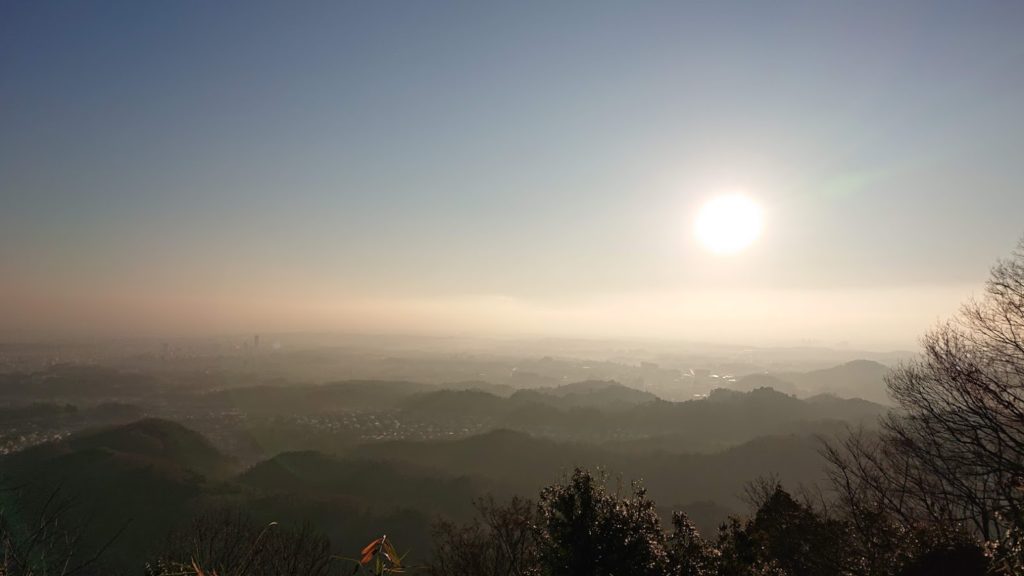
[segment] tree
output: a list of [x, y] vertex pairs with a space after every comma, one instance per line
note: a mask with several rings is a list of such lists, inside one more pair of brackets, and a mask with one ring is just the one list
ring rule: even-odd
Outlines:
[[966, 303], [957, 316], [923, 337], [924, 357], [896, 369], [887, 382], [891, 394], [904, 412], [885, 421], [886, 440], [905, 461], [912, 489], [926, 489], [936, 496], [925, 502], [918, 493], [914, 499], [921, 502], [919, 513], [941, 521], [967, 524], [984, 539], [1001, 541], [1024, 510], [1024, 493], [1021, 489], [1024, 478], [1024, 240], [1010, 258], [998, 262], [991, 272], [983, 298]]
[[475, 501], [477, 516], [470, 524], [460, 526], [448, 521], [441, 521], [435, 526], [434, 535], [435, 548], [432, 562], [427, 569], [432, 576], [523, 576], [537, 571], [537, 553], [535, 531], [537, 509], [535, 503], [529, 500], [516, 497], [503, 505], [497, 504], [492, 497]]
[[886, 576], [900, 573], [930, 551], [959, 545], [971, 539], [957, 524], [944, 519], [944, 515], [936, 514], [938, 495], [928, 488], [929, 477], [916, 473], [910, 457], [892, 445], [887, 436], [858, 430], [851, 432], [839, 442], [826, 445], [822, 452], [830, 465], [829, 474], [836, 496], [834, 507], [836, 514], [846, 522], [849, 569], [853, 574], [868, 576]]
[[192, 575], [215, 574], [221, 576], [325, 576], [331, 573], [332, 559], [329, 540], [306, 524], [294, 528], [271, 523], [258, 522], [240, 510], [226, 508], [210, 510], [196, 517], [186, 525], [169, 536], [166, 550], [151, 568], [150, 573], [156, 575]]
[[672, 519], [673, 531], [668, 539], [667, 548], [671, 576], [711, 576], [716, 573], [718, 556], [718, 551], [707, 543], [701, 536], [684, 512], [675, 512]]
[[545, 573], [554, 576], [643, 576], [666, 574], [668, 567], [668, 557], [665, 535], [660, 526], [653, 502], [648, 498], [644, 489], [634, 484], [630, 495], [608, 492], [604, 477], [577, 468], [565, 482], [549, 486], [542, 491], [539, 506], [538, 547], [540, 564]]
[[773, 490], [762, 501], [753, 518], [743, 521], [734, 518], [721, 528], [718, 545], [721, 555], [719, 574], [725, 576], [783, 574], [790, 576], [811, 576], [841, 574], [849, 563], [846, 547], [846, 524], [840, 520], [830, 518], [797, 501], [777, 483]]
[[[41, 494], [29, 494], [30, 490], [24, 487], [0, 489], [0, 576], [81, 576], [106, 573], [106, 568], [101, 563], [102, 556], [120, 536], [128, 524], [123, 525], [97, 545], [85, 544], [86, 537], [93, 529], [89, 517], [83, 518], [75, 511], [79, 501], [66, 495], [60, 484]], [[32, 503], [37, 496], [42, 496], [38, 504]]]
[[[861, 552], [889, 562], [902, 557], [908, 567], [919, 561], [910, 556], [940, 555], [943, 551], [974, 549], [961, 557], [975, 556], [981, 543], [990, 542], [1000, 562], [1014, 562], [1024, 515], [1024, 347], [1024, 239], [1010, 257], [999, 261], [992, 269], [982, 298], [969, 300], [954, 317], [928, 332], [922, 339], [922, 355], [897, 367], [887, 378], [888, 391], [900, 409], [883, 419], [881, 430], [876, 436], [860, 431], [825, 449], [833, 480], [862, 547]], [[1024, 569], [1019, 563], [1010, 570]]]

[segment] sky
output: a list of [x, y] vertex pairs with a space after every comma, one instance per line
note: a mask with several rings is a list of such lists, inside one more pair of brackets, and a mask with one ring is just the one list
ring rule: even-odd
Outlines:
[[[879, 348], [912, 346], [918, 336], [979, 290], [992, 263], [1012, 250], [1024, 230], [1024, 5], [1014, 2], [315, 2], [182, 2], [4, 2], [0, 8], [0, 337], [307, 331], [656, 338], [753, 344], [811, 343]], [[727, 257], [710, 254], [693, 240], [693, 215], [708, 198], [736, 190], [756, 200], [766, 213], [763, 234], [747, 251]]]

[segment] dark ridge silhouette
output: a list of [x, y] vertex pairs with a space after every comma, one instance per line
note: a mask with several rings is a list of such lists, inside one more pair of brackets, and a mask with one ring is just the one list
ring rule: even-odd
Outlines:
[[59, 364], [42, 371], [29, 374], [15, 373], [0, 375], [0, 398], [21, 402], [32, 400], [53, 401], [57, 399], [136, 397], [152, 395], [157, 392], [161, 383], [159, 379], [150, 374], [130, 372], [102, 366], [72, 364]]
[[745, 483], [754, 477], [774, 473], [793, 485], [806, 484], [822, 479], [823, 462], [818, 452], [821, 444], [813, 437], [793, 435], [761, 438], [721, 452], [710, 454], [671, 454], [663, 452], [623, 453], [588, 444], [559, 442], [508, 430], [495, 431], [457, 440], [424, 442], [398, 441], [364, 446], [351, 450], [350, 457], [383, 460], [453, 475], [465, 475], [483, 479], [504, 494], [530, 494], [568, 470], [577, 466], [606, 469], [621, 472], [625, 479], [642, 479], [658, 500], [680, 504], [712, 500], [727, 508], [742, 509], [743, 503], [740, 498]]
[[226, 477], [234, 468], [233, 461], [219, 452], [200, 434], [173, 422], [157, 419], [144, 419], [130, 424], [88, 431], [21, 451], [0, 460], [7, 487], [24, 491], [15, 513], [33, 517], [44, 505], [49, 494], [56, 490], [75, 504], [72, 520], [88, 525], [82, 545], [83, 550], [102, 547], [113, 534], [121, 533], [109, 554], [109, 561], [120, 566], [139, 566], [159, 545], [169, 529], [205, 495], [213, 491], [211, 480]]
[[797, 395], [800, 391], [797, 385], [790, 381], [775, 375], [764, 373], [747, 375], [740, 378], [730, 386], [730, 389], [745, 392], [749, 392], [761, 388], [770, 388], [786, 394]]
[[173, 421], [154, 418], [146, 418], [128, 424], [81, 432], [60, 440], [36, 446], [9, 456], [5, 461], [13, 468], [36, 466], [85, 453], [106, 454], [126, 462], [134, 461], [171, 470], [181, 470], [212, 478], [218, 478], [230, 473], [235, 467], [234, 460], [220, 452], [203, 436]]
[[455, 417], [460, 418], [468, 417], [473, 418], [495, 417], [508, 412], [512, 407], [507, 399], [484, 391], [469, 389], [465, 390], [442, 390], [420, 394], [404, 399], [399, 406], [407, 413], [411, 415], [429, 415], [435, 418]]
[[470, 514], [473, 496], [487, 492], [484, 483], [468, 477], [445, 473], [411, 464], [379, 460], [335, 457], [312, 451], [283, 453], [253, 466], [237, 477], [239, 484], [270, 493], [332, 496], [350, 499], [366, 508], [386, 512], [408, 507], [431, 514], [442, 514], [454, 517], [465, 517]]
[[523, 403], [545, 404], [561, 408], [597, 408], [606, 409], [625, 408], [659, 400], [656, 395], [623, 385], [614, 381], [603, 381], [592, 380], [573, 383], [551, 388], [539, 388], [516, 391], [510, 399]]

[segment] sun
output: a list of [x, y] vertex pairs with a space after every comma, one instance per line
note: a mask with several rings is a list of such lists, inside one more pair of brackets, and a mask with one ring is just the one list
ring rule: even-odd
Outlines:
[[701, 207], [694, 222], [694, 233], [696, 238], [706, 249], [715, 254], [726, 255], [739, 253], [751, 245], [761, 234], [764, 223], [763, 210], [757, 202], [744, 194], [724, 194], [712, 198]]

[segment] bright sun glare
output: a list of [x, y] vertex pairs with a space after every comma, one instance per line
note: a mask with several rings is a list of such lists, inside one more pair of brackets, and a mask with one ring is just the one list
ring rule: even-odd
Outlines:
[[727, 194], [714, 197], [702, 206], [695, 220], [694, 233], [699, 242], [712, 253], [725, 255], [738, 253], [752, 244], [759, 236], [763, 227], [763, 212], [759, 204], [749, 197], [742, 194]]

